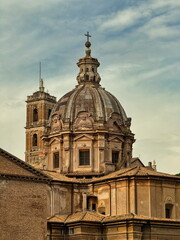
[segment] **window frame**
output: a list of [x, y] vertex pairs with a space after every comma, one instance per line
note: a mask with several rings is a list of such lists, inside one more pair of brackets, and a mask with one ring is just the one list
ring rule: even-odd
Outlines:
[[36, 106], [33, 110], [33, 122], [38, 122], [38, 117], [39, 119], [38, 112], [38, 108]]
[[171, 203], [166, 203], [165, 206], [165, 218], [170, 219], [172, 218], [173, 210], [173, 204]]
[[[78, 153], [79, 155], [79, 165], [80, 167], [89, 166], [91, 165], [91, 153], [89, 148], [85, 148], [87, 149], [79, 149]], [[89, 156], [87, 157], [89, 157], [88, 162], [87, 164], [86, 160], [82, 160], [81, 157], [82, 157], [81, 154], [82, 153], [84, 152], [88, 152]], [[82, 164], [81, 160], [85, 162]], [[84, 157], [85, 159], [85, 156]]]
[[74, 233], [74, 229], [75, 228], [71, 227], [69, 229], [69, 235], [73, 235]]
[[34, 148], [38, 147], [38, 136], [35, 132], [32, 137], [32, 147]]
[[[55, 151], [57, 152], [53, 152], [53, 169], [59, 168], [60, 166], [60, 161], [59, 163], [60, 156], [59, 151]], [[58, 166], [57, 167], [57, 162], [58, 162]], [[58, 158], [55, 157], [58, 156]], [[58, 160], [58, 161], [57, 161], [57, 160]]]
[[[117, 164], [119, 161], [119, 155], [120, 151], [116, 150], [112, 150], [111, 156], [112, 160], [113, 165], [114, 164]], [[113, 155], [114, 154], [118, 154], [118, 158], [116, 155], [117, 159], [116, 158], [114, 162]]]

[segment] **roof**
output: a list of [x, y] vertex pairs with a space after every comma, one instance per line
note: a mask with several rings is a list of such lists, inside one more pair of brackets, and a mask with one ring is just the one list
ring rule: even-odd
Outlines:
[[[48, 176], [43, 173], [41, 172], [43, 171], [38, 170], [27, 163], [21, 160], [15, 156], [6, 151], [1, 148], [0, 149], [0, 156], [5, 157], [1, 159], [0, 177], [6, 177], [11, 178], [9, 177], [17, 178], [24, 177], [22, 178], [30, 179], [35, 178], [33, 179], [40, 180], [50, 180]], [[5, 160], [2, 159], [7, 159], [7, 161]]]
[[180, 177], [178, 176], [173, 175], [165, 173], [163, 173], [148, 169], [145, 167], [140, 166], [137, 166], [129, 168], [124, 168], [115, 172], [113, 172], [109, 174], [102, 177], [96, 178], [98, 179], [93, 179], [92, 182], [96, 182], [101, 181], [108, 180], [116, 178], [120, 178], [138, 176], [144, 176], [158, 177], [162, 177], [178, 179], [180, 180]]
[[129, 177], [144, 177], [155, 177], [179, 179], [180, 181], [180, 176], [177, 176], [165, 173], [158, 172], [150, 169], [145, 168], [147, 167], [137, 166], [133, 166], [135, 167], [124, 168], [120, 170], [116, 171], [101, 177], [95, 177], [91, 179], [83, 179], [71, 178], [60, 173], [54, 171], [46, 170], [42, 170], [42, 172], [48, 176], [53, 180], [56, 181], [72, 183], [92, 183], [101, 182], [109, 180], [122, 178]]
[[48, 218], [48, 222], [65, 223], [70, 223], [82, 221], [91, 222], [101, 222], [104, 218], [105, 216], [96, 212], [88, 211], [78, 211], [72, 214], [66, 215], [58, 215]]
[[65, 224], [69, 223], [82, 222], [89, 222], [104, 223], [120, 221], [127, 220], [145, 220], [158, 221], [175, 222], [180, 223], [180, 220], [174, 219], [161, 218], [149, 217], [141, 215], [137, 215], [132, 213], [122, 215], [112, 216], [107, 216], [100, 214], [96, 212], [86, 211], [80, 211], [72, 214], [66, 215], [59, 215], [53, 216], [48, 218], [48, 222], [51, 223], [60, 223]]
[[63, 182], [74, 183], [87, 183], [91, 181], [93, 179], [79, 179], [68, 177], [65, 175], [55, 171], [47, 170], [41, 170], [41, 171], [52, 179], [52, 180], [57, 181]]

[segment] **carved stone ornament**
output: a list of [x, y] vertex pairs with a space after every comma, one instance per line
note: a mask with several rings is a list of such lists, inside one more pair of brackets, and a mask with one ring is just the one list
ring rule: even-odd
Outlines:
[[76, 119], [74, 123], [74, 128], [77, 130], [88, 130], [93, 128], [93, 119], [88, 112], [82, 112], [80, 113], [79, 113], [77, 118]]
[[51, 125], [51, 133], [54, 133], [60, 131], [62, 127], [62, 125], [60, 121], [60, 118], [58, 114], [56, 114], [52, 116]]
[[121, 117], [118, 113], [112, 113], [110, 118], [109, 119], [108, 124], [108, 128], [113, 131], [121, 130], [121, 127], [123, 123]]

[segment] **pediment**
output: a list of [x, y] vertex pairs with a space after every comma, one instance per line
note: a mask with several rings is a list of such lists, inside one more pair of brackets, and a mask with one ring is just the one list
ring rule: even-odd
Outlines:
[[51, 139], [49, 143], [49, 145], [53, 144], [60, 143], [60, 139], [57, 137], [55, 137]]
[[124, 141], [123, 138], [115, 136], [113, 136], [108, 139], [109, 141], [118, 142], [123, 142]]
[[44, 178], [42, 179], [48, 178], [47, 176], [34, 168], [28, 164], [14, 156], [7, 152], [2, 149], [0, 149], [0, 175], [4, 175], [21, 177], [40, 178]]
[[86, 140], [94, 140], [94, 137], [91, 136], [87, 134], [81, 134], [77, 136], [74, 138], [75, 141], [79, 140], [83, 141]]

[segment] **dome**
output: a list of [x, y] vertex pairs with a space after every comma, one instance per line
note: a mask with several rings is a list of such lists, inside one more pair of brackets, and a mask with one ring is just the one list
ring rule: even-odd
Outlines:
[[125, 112], [123, 108], [117, 99], [110, 93], [100, 86], [96, 86], [92, 84], [86, 84], [82, 85], [79, 85], [74, 89], [63, 96], [57, 103], [54, 109], [54, 112], [58, 112], [60, 114], [62, 121], [68, 120], [68, 118], [72, 124], [78, 116], [79, 113], [84, 112], [88, 112], [91, 117], [96, 121], [102, 120], [107, 122], [113, 113], [119, 114], [119, 115], [124, 125], [127, 120], [127, 117]]
[[[86, 57], [79, 59], [77, 64], [79, 68], [79, 72], [77, 76], [77, 80], [78, 84], [74, 89], [63, 96], [57, 103], [54, 108], [52, 112], [50, 121], [51, 125], [51, 129], [55, 129], [50, 132], [57, 132], [63, 129], [72, 130], [73, 124], [78, 125], [78, 121], [82, 120], [81, 123], [81, 130], [86, 125], [95, 129], [100, 127], [106, 129], [106, 123], [110, 121], [113, 118], [119, 126], [120, 128], [125, 127], [130, 128], [130, 118], [127, 118], [126, 114], [123, 108], [117, 99], [110, 93], [101, 87], [100, 83], [101, 79], [99, 74], [97, 70], [100, 64], [96, 58], [91, 57], [90, 41], [85, 43], [86, 49]], [[59, 126], [57, 129], [57, 121], [59, 121]], [[82, 122], [83, 120], [84, 117], [84, 122]]]
[[129, 165], [132, 157], [132, 145], [134, 142], [134, 135], [130, 129], [131, 119], [127, 117], [123, 108], [117, 99], [100, 85], [101, 78], [97, 70], [100, 64], [96, 58], [91, 57], [90, 42], [87, 41], [85, 45], [86, 47], [85, 56], [78, 61], [79, 72], [77, 76], [77, 81], [78, 83], [74, 89], [63, 96], [54, 106], [49, 121], [50, 124], [47, 130], [47, 135], [43, 138], [46, 143], [47, 151], [49, 155], [48, 164], [48, 169], [56, 169], [70, 177], [98, 176], [103, 175]]

